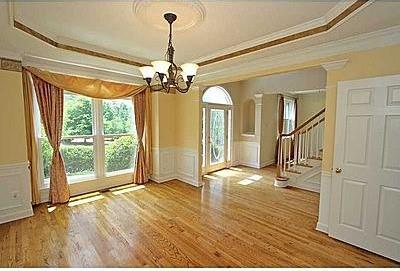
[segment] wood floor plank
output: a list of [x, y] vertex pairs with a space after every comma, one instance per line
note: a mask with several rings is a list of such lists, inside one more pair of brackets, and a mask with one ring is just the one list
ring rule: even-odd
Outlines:
[[0, 225], [0, 267], [176, 267], [319, 267], [329, 266], [334, 267], [356, 266], [363, 267], [379, 267], [400, 266], [398, 263], [377, 255], [331, 238], [315, 229], [318, 214], [319, 194], [295, 188], [281, 189], [273, 187], [274, 167], [268, 167], [260, 170], [243, 167], [234, 167], [204, 176], [205, 184], [202, 188], [196, 188], [175, 180], [163, 184], [149, 183], [131, 190], [123, 187], [104, 192], [86, 195], [88, 202], [73, 199], [73, 204], [67, 205], [48, 206], [44, 204], [34, 208], [35, 213], [33, 217]]

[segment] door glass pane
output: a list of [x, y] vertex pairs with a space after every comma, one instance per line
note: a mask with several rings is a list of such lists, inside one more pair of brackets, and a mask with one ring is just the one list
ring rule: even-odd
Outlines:
[[225, 139], [225, 127], [224, 110], [220, 109], [210, 109], [210, 139], [211, 143], [210, 146], [211, 164], [221, 163], [225, 161], [224, 153]]

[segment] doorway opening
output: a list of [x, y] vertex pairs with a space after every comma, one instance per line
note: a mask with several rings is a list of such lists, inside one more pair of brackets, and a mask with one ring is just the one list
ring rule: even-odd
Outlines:
[[228, 92], [223, 88], [218, 86], [214, 86], [207, 89], [204, 93], [202, 99], [202, 172], [206, 173], [222, 169], [228, 167], [232, 159], [232, 113], [233, 105], [232, 100]]

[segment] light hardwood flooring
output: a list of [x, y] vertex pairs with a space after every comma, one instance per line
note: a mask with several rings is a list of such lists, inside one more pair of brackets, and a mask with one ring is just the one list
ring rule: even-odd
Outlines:
[[273, 187], [273, 168], [258, 170], [241, 167], [231, 169], [216, 172], [206, 176], [204, 188], [196, 188], [178, 181], [172, 181], [162, 184], [150, 183], [143, 186], [127, 186], [104, 192], [91, 194], [74, 199], [69, 205], [59, 205], [51, 208], [44, 204], [35, 208], [34, 217], [0, 225], [0, 267], [41, 267], [45, 266], [60, 267], [122, 267], [157, 266], [170, 267], [195, 266], [214, 267], [243, 266], [254, 267], [295, 266], [299, 267], [324, 266], [340, 267], [345, 266], [400, 266], [400, 264], [363, 250], [330, 238], [314, 229], [317, 221], [319, 194], [293, 188], [279, 189]]

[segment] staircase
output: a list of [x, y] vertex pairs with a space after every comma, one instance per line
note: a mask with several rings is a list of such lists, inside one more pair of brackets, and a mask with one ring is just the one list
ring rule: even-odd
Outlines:
[[277, 169], [275, 185], [279, 187], [292, 186], [312, 191], [319, 192], [320, 186], [320, 178], [323, 147], [325, 112], [325, 108], [324, 108], [299, 126], [289, 134], [281, 134], [278, 139], [278, 148]]

